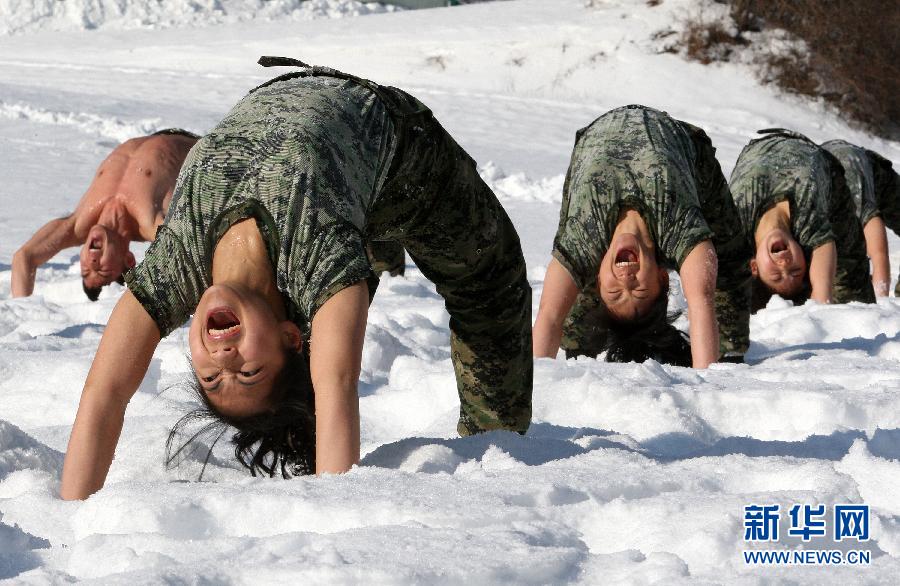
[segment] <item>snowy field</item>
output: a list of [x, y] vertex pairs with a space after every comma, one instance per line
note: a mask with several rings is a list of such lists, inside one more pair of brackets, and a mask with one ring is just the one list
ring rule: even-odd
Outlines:
[[[171, 12], [159, 13], [157, 2], [0, 0], [0, 577], [33, 584], [96, 580], [105, 583], [560, 583], [897, 584], [900, 562], [900, 299], [870, 305], [792, 307], [776, 302], [753, 318], [748, 365], [717, 365], [701, 372], [656, 364], [608, 364], [591, 360], [535, 362], [534, 423], [526, 437], [501, 432], [462, 440], [454, 435], [458, 401], [449, 357], [448, 318], [434, 289], [415, 269], [382, 283], [370, 312], [360, 388], [363, 461], [346, 475], [289, 480], [253, 479], [238, 467], [223, 441], [199, 483], [199, 456], [168, 472], [162, 458], [167, 430], [193, 403], [180, 384], [187, 375], [185, 328], [162, 341], [143, 384], [130, 405], [118, 451], [104, 489], [84, 502], [63, 502], [57, 497], [63, 455], [86, 372], [121, 288], [113, 285], [93, 304], [81, 293], [77, 249], [65, 251], [39, 270], [33, 298], [8, 299], [12, 253], [44, 222], [72, 211], [100, 160], [121, 140], [171, 125], [205, 132], [250, 88], [277, 73], [254, 65], [258, 55], [289, 55], [405, 88], [421, 98], [482, 167], [521, 232], [537, 307], [556, 222], [562, 181], [576, 130], [614, 106], [643, 102], [707, 129], [727, 175], [754, 130], [778, 125], [796, 128], [818, 141], [839, 137], [873, 148], [900, 165], [900, 146], [854, 131], [818, 104], [779, 95], [739, 65], [702, 66], [662, 52], [654, 37], [696, 9], [695, 0], [666, 0], [654, 8], [639, 0], [524, 0], [420, 11], [390, 11], [345, 0], [173, 2]], [[870, 550], [870, 566], [774, 568], [744, 564], [744, 539], [744, 506], [779, 504], [785, 513], [794, 504], [870, 504], [870, 541], [863, 543], [785, 537], [771, 548]], [[892, 269], [900, 268], [900, 240], [891, 234]]]

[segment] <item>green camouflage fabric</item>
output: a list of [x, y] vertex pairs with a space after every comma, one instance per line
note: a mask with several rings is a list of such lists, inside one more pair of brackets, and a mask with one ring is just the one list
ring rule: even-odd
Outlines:
[[509, 429], [524, 433], [530, 424], [532, 380], [531, 337], [531, 295], [518, 236], [497, 198], [478, 175], [474, 162], [437, 122], [428, 108], [402, 91], [325, 68], [311, 67], [273, 79], [250, 93], [215, 128], [195, 145], [183, 166], [166, 220], [142, 263], [126, 275], [127, 284], [165, 335], [187, 320], [210, 281], [212, 252], [219, 238], [234, 222], [251, 216], [257, 220], [291, 319], [306, 333], [318, 308], [337, 291], [366, 279], [372, 293], [377, 284], [366, 252], [370, 241], [392, 241], [402, 245], [444, 298], [450, 317], [451, 349], [461, 402], [458, 431], [464, 435], [492, 429]]
[[873, 166], [865, 149], [841, 140], [831, 140], [820, 145], [837, 159], [840, 163], [844, 172], [844, 177], [853, 199], [856, 215], [864, 227], [872, 218], [880, 215], [875, 193], [875, 183]]
[[900, 176], [893, 168], [891, 161], [871, 150], [865, 150], [872, 166], [875, 189], [875, 196], [879, 212], [886, 226], [900, 236]]
[[561, 346], [569, 357], [579, 355], [595, 356], [603, 349], [605, 340], [604, 307], [596, 287], [596, 277], [602, 257], [608, 249], [621, 210], [630, 206], [641, 213], [657, 246], [662, 267], [677, 270], [693, 247], [707, 239], [712, 240], [719, 258], [716, 303], [720, 334], [720, 352], [723, 357], [736, 358], [743, 356], [749, 344], [749, 250], [740, 234], [740, 222], [710, 140], [701, 129], [672, 118], [665, 113], [641, 106], [633, 105], [611, 110], [577, 133], [576, 142], [565, 184], [559, 226], [554, 243], [553, 255], [573, 277], [581, 292], [564, 324]]
[[564, 321], [560, 346], [564, 351], [566, 358], [575, 358], [579, 356], [597, 357], [605, 349], [608, 336], [608, 331], [605, 324], [606, 316], [604, 305], [595, 288], [579, 292], [573, 307]]
[[[844, 170], [848, 185], [854, 198], [863, 226], [873, 217], [880, 216], [886, 227], [900, 235], [900, 177], [893, 169], [892, 162], [872, 150], [862, 148], [842, 140], [832, 140], [821, 145], [839, 160]], [[900, 280], [899, 278], [894, 295], [900, 298]]]
[[392, 241], [369, 241], [367, 249], [367, 254], [375, 274], [380, 275], [385, 272], [392, 276], [404, 275], [405, 271], [405, 251], [400, 243]]
[[801, 134], [782, 129], [760, 130], [764, 136], [753, 140], [742, 150], [732, 174], [730, 184], [746, 242], [755, 249], [755, 230], [762, 215], [780, 201], [789, 201], [792, 234], [804, 250], [808, 260], [813, 250], [831, 241], [835, 242], [837, 253], [837, 270], [834, 283], [833, 298], [838, 304], [853, 301], [874, 302], [874, 294], [869, 276], [869, 266], [861, 224], [856, 214], [853, 198], [847, 186], [840, 163], [829, 153]]
[[[881, 217], [887, 228], [891, 229], [895, 234], [900, 234], [900, 175], [893, 169], [892, 162], [872, 150], [867, 150], [867, 154], [872, 164], [875, 188], [876, 199]], [[900, 297], [900, 280], [899, 278], [895, 290], [895, 297]]]

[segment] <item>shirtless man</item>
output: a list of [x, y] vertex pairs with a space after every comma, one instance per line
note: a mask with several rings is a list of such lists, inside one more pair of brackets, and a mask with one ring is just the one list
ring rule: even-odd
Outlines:
[[148, 136], [131, 139], [115, 148], [101, 164], [90, 186], [72, 214], [50, 221], [13, 255], [11, 293], [14, 298], [32, 295], [37, 267], [46, 262], [64, 248], [82, 245], [80, 256], [81, 272], [84, 291], [91, 300], [96, 300], [103, 286], [121, 279], [122, 272], [135, 265], [134, 255], [129, 251], [130, 241], [153, 241], [158, 225], [163, 222], [180, 168], [188, 152], [199, 137], [181, 129], [167, 129]]

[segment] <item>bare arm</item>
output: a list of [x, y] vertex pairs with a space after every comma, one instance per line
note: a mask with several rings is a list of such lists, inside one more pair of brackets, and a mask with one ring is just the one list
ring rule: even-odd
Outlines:
[[836, 273], [837, 259], [836, 247], [834, 242], [829, 242], [813, 249], [809, 270], [810, 283], [812, 287], [811, 298], [820, 303], [832, 303], [833, 286]]
[[359, 404], [357, 390], [369, 301], [367, 285], [361, 282], [340, 291], [323, 304], [313, 318], [310, 346], [310, 366], [315, 398], [316, 426], [316, 474], [345, 472], [360, 459], [360, 433]]
[[11, 297], [18, 297], [29, 296], [33, 291], [36, 268], [46, 262], [62, 249], [80, 244], [79, 240], [75, 234], [75, 221], [74, 214], [66, 217], [52, 220], [39, 229], [13, 256], [11, 282]]
[[545, 277], [539, 308], [533, 331], [533, 356], [555, 358], [558, 352], [561, 340], [563, 323], [574, 303], [578, 294], [578, 289], [570, 274], [554, 257], [549, 263]]
[[864, 233], [866, 244], [867, 254], [872, 264], [872, 285], [877, 297], [884, 297], [888, 295], [891, 278], [886, 229], [883, 220], [876, 216], [869, 220], [864, 227]]
[[84, 387], [64, 462], [60, 495], [64, 500], [85, 499], [102, 487], [111, 464], [122, 427], [126, 406], [141, 382], [160, 338], [156, 324], [132, 294], [127, 290], [115, 307], [102, 338]]
[[718, 266], [716, 251], [711, 242], [707, 240], [694, 247], [684, 260], [679, 272], [688, 306], [688, 316], [690, 324], [691, 351], [693, 368], [705, 368], [711, 363], [717, 361], [719, 349], [718, 332], [715, 310], [715, 288]]

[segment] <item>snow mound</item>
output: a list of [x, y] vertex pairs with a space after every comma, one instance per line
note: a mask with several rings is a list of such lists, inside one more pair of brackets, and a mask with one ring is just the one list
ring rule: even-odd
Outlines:
[[45, 30], [60, 31], [106, 29], [122, 30], [142, 28], [166, 28], [184, 26], [205, 26], [254, 20], [307, 20], [348, 17], [396, 11], [396, 7], [353, 0], [169, 0], [163, 2], [156, 0], [26, 0], [0, 0], [0, 36]]
[[[14, 472], [21, 470], [41, 470], [54, 473], [61, 471], [63, 455], [37, 441], [17, 427], [6, 421], [0, 419], [0, 482]], [[0, 545], [4, 537], [0, 534]]]
[[484, 180], [492, 189], [501, 201], [515, 201], [553, 203], [561, 203], [564, 180], [564, 175], [558, 175], [535, 180], [521, 172], [508, 175], [499, 166], [489, 161], [483, 165], [479, 165], [479, 173]]
[[86, 133], [113, 139], [119, 142], [123, 142], [134, 137], [153, 133], [163, 128], [162, 121], [158, 118], [130, 121], [125, 121], [115, 117], [105, 116], [84, 112], [76, 112], [54, 111], [19, 102], [7, 102], [0, 100], [0, 118], [17, 119], [43, 124], [73, 127]]
[[[23, 531], [16, 525], [10, 526], [0, 521], [0, 579], [12, 578], [23, 572], [34, 568], [40, 565], [39, 558], [33, 554], [31, 550], [49, 548], [50, 544], [47, 540], [35, 537]], [[0, 520], [4, 516], [0, 512]]]

